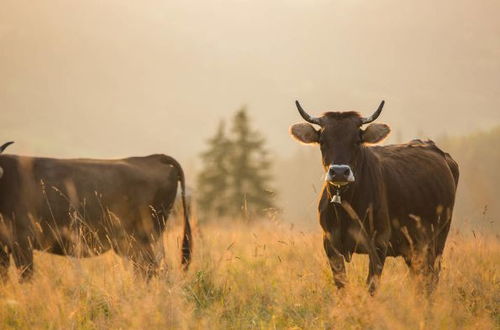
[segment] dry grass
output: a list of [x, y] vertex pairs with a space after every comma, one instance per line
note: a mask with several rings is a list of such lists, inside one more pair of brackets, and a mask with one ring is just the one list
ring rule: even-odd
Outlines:
[[[197, 229], [193, 263], [187, 275], [180, 272], [177, 242], [181, 231], [176, 227], [166, 235], [168, 273], [147, 283], [134, 277], [131, 267], [112, 253], [86, 260], [78, 260], [39, 253], [35, 255], [36, 271], [33, 283], [21, 284], [11, 281], [0, 287], [0, 328], [88, 329], [115, 328], [284, 328], [387, 329], [487, 329], [500, 328], [500, 273], [500, 244], [497, 238], [467, 237], [454, 233], [448, 241], [440, 284], [430, 302], [418, 294], [402, 260], [390, 258], [385, 267], [381, 289], [376, 297], [369, 297], [364, 283], [367, 270], [367, 257], [358, 256], [348, 265], [349, 287], [342, 292], [336, 291], [322, 248], [321, 231], [303, 232], [284, 224], [268, 223], [249, 227], [241, 225], [212, 225]], [[17, 275], [11, 267], [11, 279]]]

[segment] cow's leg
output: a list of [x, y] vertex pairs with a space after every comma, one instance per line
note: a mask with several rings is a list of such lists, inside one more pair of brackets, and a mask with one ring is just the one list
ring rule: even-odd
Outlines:
[[425, 260], [423, 273], [424, 287], [425, 292], [427, 295], [431, 295], [437, 285], [440, 271], [441, 267], [441, 257], [436, 255], [436, 252], [434, 248], [429, 248], [425, 253]]
[[175, 196], [172, 197], [172, 202], [165, 205], [169, 205], [164, 207], [163, 203], [159, 203], [157, 207], [153, 208], [155, 211], [152, 216], [154, 226], [154, 230], [153, 234], [150, 238], [153, 247], [155, 263], [158, 271], [165, 271], [167, 267], [166, 266], [164, 261], [165, 259], [165, 253], [164, 238], [163, 234], [165, 229], [168, 217], [173, 205], [173, 201], [175, 198]]
[[321, 200], [318, 207], [320, 224], [324, 232], [323, 241], [323, 245], [332, 271], [335, 284], [339, 289], [344, 287], [347, 282], [345, 263], [344, 260], [341, 234], [342, 230], [340, 215], [345, 213], [342, 208], [338, 208], [330, 203], [329, 193], [326, 187], [323, 191]]
[[158, 273], [159, 264], [154, 252], [154, 248], [152, 244], [143, 243], [131, 257], [134, 264], [134, 269], [136, 274], [140, 275], [149, 280]]
[[439, 275], [441, 271], [441, 262], [443, 254], [445, 244], [448, 237], [448, 232], [450, 231], [451, 219], [451, 211], [446, 213], [447, 216], [445, 224], [440, 229], [438, 220], [438, 233], [434, 239], [433, 247], [434, 245], [433, 255], [429, 256], [431, 257], [428, 261], [429, 265], [432, 270], [432, 290], [435, 289], [439, 281]]
[[157, 273], [158, 265], [157, 261], [152, 257], [150, 257], [154, 255], [152, 248], [147, 248], [138, 244], [129, 245], [125, 250], [123, 247], [118, 248], [114, 248], [114, 251], [120, 256], [126, 260], [132, 262], [133, 267], [135, 275], [142, 277], [148, 280]]
[[367, 279], [368, 290], [371, 295], [374, 295], [379, 284], [385, 262], [387, 249], [386, 244], [379, 243], [372, 247], [371, 251], [369, 255], [369, 271]]
[[323, 242], [325, 251], [329, 261], [330, 266], [332, 271], [335, 284], [339, 289], [344, 287], [347, 281], [345, 265], [344, 258], [342, 254], [338, 250], [335, 246], [333, 235], [329, 233], [324, 233]]
[[417, 284], [417, 290], [427, 295], [431, 294], [437, 284], [440, 268], [441, 256], [436, 256], [434, 249], [427, 244], [422, 244], [409, 256], [405, 257], [405, 261], [410, 270], [410, 273]]
[[7, 245], [1, 244], [0, 245], [0, 280], [4, 282], [8, 281], [8, 269], [10, 265], [10, 254]]
[[152, 244], [146, 239], [141, 240], [136, 237], [130, 237], [130, 238], [117, 241], [113, 243], [113, 248], [116, 253], [122, 257], [131, 261], [134, 268], [134, 273], [148, 280], [153, 276], [157, 274], [159, 266], [159, 263], [155, 253], [154, 244]]
[[33, 247], [29, 238], [30, 237], [24, 237], [20, 235], [17, 241], [14, 242], [12, 246], [12, 253], [15, 264], [17, 268], [20, 273], [20, 278], [21, 282], [30, 280], [33, 274], [34, 267], [33, 264]]
[[419, 236], [417, 236], [417, 242], [415, 251], [413, 251], [411, 258], [407, 263], [410, 267], [412, 273], [418, 282], [418, 289], [423, 292], [428, 296], [432, 294], [438, 284], [441, 267], [441, 261], [443, 252], [450, 227], [451, 222], [451, 212], [449, 209], [447, 212], [438, 214], [438, 218], [434, 221], [435, 226], [423, 227]]
[[168, 270], [168, 268], [165, 261], [165, 248], [163, 236], [162, 234], [159, 238], [154, 250], [155, 251], [154, 255], [155, 259], [158, 269], [159, 272], [164, 273]]

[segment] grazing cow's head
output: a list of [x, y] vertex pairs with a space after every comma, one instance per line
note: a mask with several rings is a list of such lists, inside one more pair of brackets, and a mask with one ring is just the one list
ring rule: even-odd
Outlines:
[[[355, 181], [355, 174], [353, 170], [357, 167], [358, 156], [362, 148], [363, 144], [367, 143], [371, 144], [379, 142], [389, 134], [390, 129], [387, 125], [375, 123], [369, 125], [366, 129], [361, 129], [362, 125], [368, 124], [377, 119], [381, 112], [385, 102], [383, 100], [377, 110], [369, 117], [362, 117], [356, 112], [329, 112], [325, 113], [320, 117], [313, 117], [304, 111], [297, 100], [296, 105], [300, 114], [309, 123], [301, 123], [291, 126], [290, 132], [298, 141], [308, 144], [320, 144], [323, 164], [326, 172], [325, 180], [335, 185], [344, 185]], [[319, 125], [320, 129], [315, 129], [311, 124]]]
[[[1, 146], [0, 147], [0, 153], [1, 153], [10, 145], [14, 143], [13, 141], [5, 143]], [[0, 179], [3, 175], [3, 169], [4, 168], [0, 167]]]

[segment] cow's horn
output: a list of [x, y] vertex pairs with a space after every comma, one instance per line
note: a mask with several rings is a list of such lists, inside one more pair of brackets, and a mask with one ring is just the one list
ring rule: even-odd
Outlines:
[[0, 153], [1, 153], [10, 145], [14, 143], [14, 141], [9, 141], [11, 142], [8, 142], [4, 144], [0, 147]]
[[382, 101], [378, 108], [370, 117], [362, 118], [362, 122], [363, 124], [367, 124], [372, 122], [376, 120], [379, 116], [385, 103], [385, 102], [383, 99]]
[[321, 121], [320, 118], [311, 116], [303, 110], [303, 109], [298, 101], [295, 102], [300, 115], [304, 118], [303, 119], [310, 123], [321, 125]]

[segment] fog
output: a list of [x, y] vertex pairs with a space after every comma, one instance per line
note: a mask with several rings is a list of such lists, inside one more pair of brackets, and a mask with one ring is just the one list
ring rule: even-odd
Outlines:
[[132, 1], [128, 0], [90, 1], [0, 1], [0, 141], [16, 140], [10, 151], [21, 154], [67, 157], [96, 157], [109, 158], [162, 152], [178, 158], [191, 172], [202, 170], [198, 155], [220, 119], [227, 118], [242, 105], [247, 106], [254, 124], [267, 139], [269, 148], [279, 159], [292, 157], [302, 147], [288, 137], [288, 126], [300, 120], [293, 102], [298, 98], [311, 113], [333, 110], [358, 110], [368, 115], [384, 98], [387, 103], [380, 120], [394, 128], [390, 142], [420, 137], [456, 136], [490, 128], [500, 123], [500, 2], [463, 0], [426, 1], [262, 1]]

